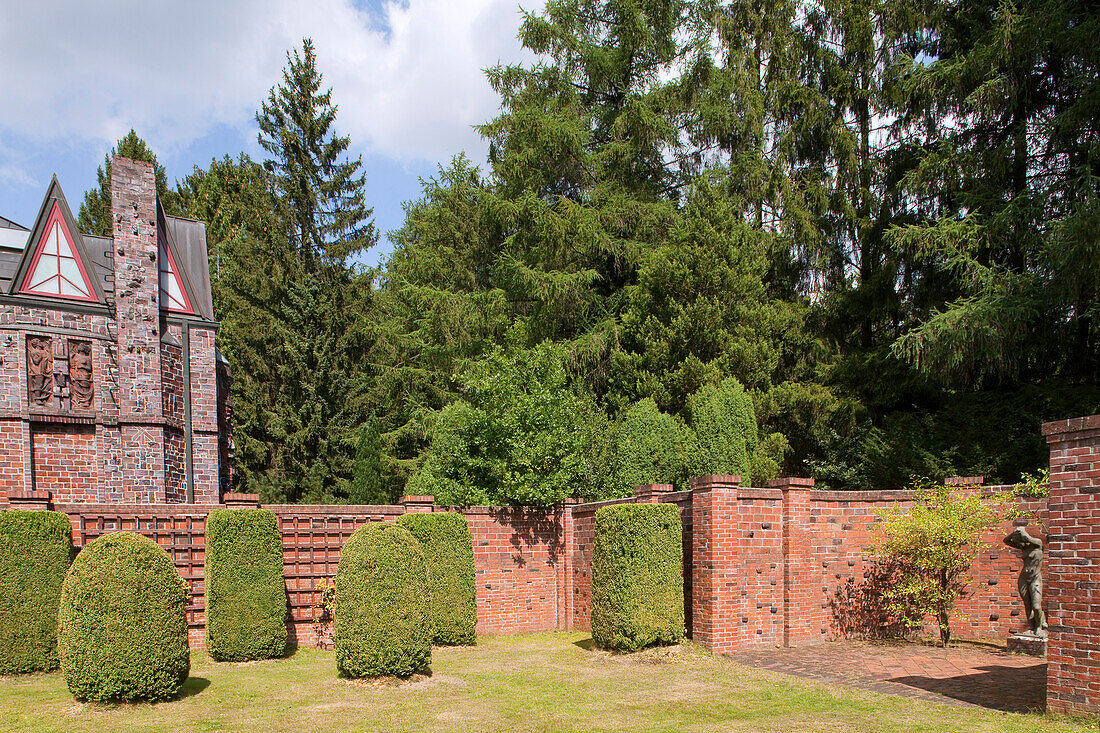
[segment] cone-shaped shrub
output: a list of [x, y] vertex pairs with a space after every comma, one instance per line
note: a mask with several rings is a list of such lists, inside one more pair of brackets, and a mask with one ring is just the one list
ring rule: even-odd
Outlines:
[[429, 613], [428, 579], [422, 549], [417, 541], [407, 529], [388, 523], [369, 523], [356, 530], [343, 547], [338, 565], [335, 587], [334, 620], [334, 643], [338, 671], [353, 677], [386, 675], [405, 676], [425, 670], [430, 663], [432, 632]]
[[430, 611], [434, 644], [476, 644], [477, 611], [475, 594], [476, 578], [472, 540], [466, 516], [454, 512], [409, 513], [398, 518], [398, 525], [407, 528], [421, 545], [427, 567], [430, 595]]
[[150, 539], [126, 531], [104, 535], [85, 547], [73, 561], [62, 587], [59, 621], [59, 655], [66, 683], [76, 699], [95, 701], [164, 700], [177, 695], [189, 672], [185, 584], [166, 552]]
[[594, 527], [591, 628], [594, 641], [603, 648], [633, 651], [655, 643], [677, 643], [684, 635], [684, 602], [682, 572], [682, 527], [678, 507], [668, 504], [624, 504], [605, 507], [596, 512]]
[[206, 648], [211, 657], [220, 661], [243, 661], [279, 657], [285, 653], [287, 638], [287, 604], [283, 573], [282, 541], [277, 518], [272, 511], [258, 509], [224, 509], [211, 511], [206, 526], [205, 582], [206, 594]]
[[58, 668], [57, 641], [57, 622], [62, 583], [72, 556], [71, 524], [67, 515], [58, 512], [13, 510], [0, 513], [0, 674], [11, 674]]

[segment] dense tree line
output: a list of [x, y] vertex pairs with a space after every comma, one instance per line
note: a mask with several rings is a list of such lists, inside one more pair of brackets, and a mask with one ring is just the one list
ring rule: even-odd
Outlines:
[[336, 114], [307, 41], [257, 115], [267, 162], [223, 159], [185, 178], [170, 193], [177, 210], [208, 222], [220, 344], [233, 364], [239, 476], [268, 500], [387, 500], [414, 489], [456, 501], [548, 502], [566, 496], [611, 497], [649, 480], [681, 482], [693, 472], [743, 473], [760, 482], [783, 471], [843, 488], [898, 486], [913, 478], [978, 474], [1009, 482], [1045, 463], [1040, 421], [1096, 412], [1100, 138], [1100, 15], [1071, 0], [752, 0], [552, 0], [539, 12], [525, 13], [519, 36], [538, 62], [488, 70], [502, 112], [480, 127], [490, 154], [481, 168], [460, 154], [426, 182], [395, 233], [393, 255], [376, 271], [348, 265], [375, 238], [357, 161], [344, 159], [349, 141], [332, 132]]

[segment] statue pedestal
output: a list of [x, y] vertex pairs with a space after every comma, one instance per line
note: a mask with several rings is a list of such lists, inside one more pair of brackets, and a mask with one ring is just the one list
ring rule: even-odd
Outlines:
[[1007, 651], [1010, 653], [1021, 654], [1038, 657], [1046, 657], [1047, 639], [1027, 634], [1013, 634], [1008, 637], [1007, 644]]

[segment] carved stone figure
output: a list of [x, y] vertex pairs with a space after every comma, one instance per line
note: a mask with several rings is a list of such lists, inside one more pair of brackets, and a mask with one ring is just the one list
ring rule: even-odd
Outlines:
[[72, 344], [69, 361], [69, 378], [71, 386], [71, 408], [76, 409], [91, 409], [93, 405], [93, 389], [92, 366], [91, 343], [79, 341]]
[[1030, 631], [1024, 633], [1044, 639], [1047, 635], [1047, 622], [1042, 607], [1042, 584], [1041, 567], [1043, 556], [1043, 546], [1041, 541], [1029, 535], [1024, 528], [1018, 527], [1003, 540], [1005, 544], [1020, 551], [1023, 563], [1018, 582], [1018, 591], [1023, 601]]
[[53, 393], [53, 360], [51, 338], [39, 336], [28, 336], [27, 340], [28, 388], [30, 400], [35, 403], [45, 405], [49, 403]]

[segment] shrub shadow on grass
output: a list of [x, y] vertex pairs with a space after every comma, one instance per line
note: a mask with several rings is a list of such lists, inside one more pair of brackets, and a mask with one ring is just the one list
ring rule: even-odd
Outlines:
[[365, 687], [378, 687], [382, 688], [410, 686], [430, 680], [433, 676], [433, 672], [430, 667], [420, 672], [414, 673], [406, 677], [392, 676], [388, 675], [371, 677], [353, 677], [342, 671], [338, 671], [337, 676], [338, 678], [356, 686]]
[[184, 683], [179, 693], [175, 699], [180, 700], [200, 694], [210, 686], [211, 682], [207, 678], [191, 676]]
[[596, 644], [593, 638], [589, 637], [575, 642], [574, 645], [586, 651], [596, 651], [600, 649]]

